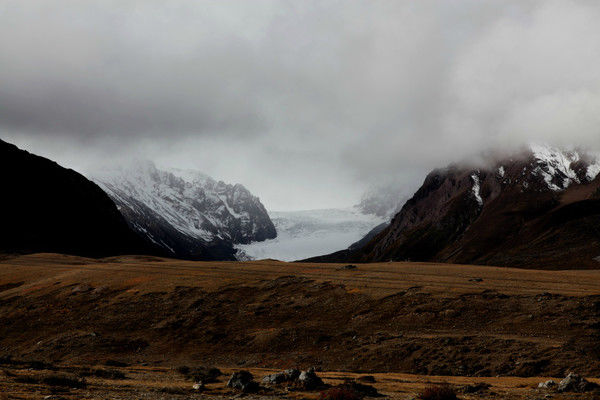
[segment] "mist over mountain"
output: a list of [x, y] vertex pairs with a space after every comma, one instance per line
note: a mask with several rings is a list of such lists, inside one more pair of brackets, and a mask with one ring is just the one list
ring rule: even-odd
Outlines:
[[[600, 150], [600, 79], [597, 66], [600, 62], [600, 5], [590, 1], [418, 1], [350, 0], [342, 4], [335, 1], [174, 1], [170, 3], [59, 0], [51, 7], [41, 0], [0, 2], [0, 135], [21, 147], [85, 174], [99, 165], [116, 165], [132, 159], [147, 159], [170, 168], [199, 171], [227, 182], [242, 182], [248, 193], [239, 188], [222, 189], [248, 199], [248, 213], [266, 221], [266, 210], [281, 212], [312, 210], [348, 210], [357, 204], [360, 212], [380, 218], [365, 232], [358, 217], [361, 236], [398, 212], [433, 169], [452, 164], [465, 171], [492, 169], [484, 161], [509, 158], [527, 143], [547, 143], [550, 147]], [[211, 217], [195, 215], [190, 197], [175, 199], [186, 204], [177, 207], [137, 197], [148, 190], [132, 191], [135, 183], [103, 186], [121, 208], [131, 227], [157, 242], [171, 254], [201, 254], [200, 249], [218, 242], [218, 257], [231, 257], [235, 246], [272, 238], [272, 228], [256, 220], [248, 223], [232, 206], [233, 194], [227, 196], [221, 215], [206, 202]], [[261, 209], [250, 196], [260, 196]], [[189, 250], [197, 240], [201, 248]]]
[[592, 1], [441, 1], [315, 1], [174, 1], [167, 7], [158, 2], [57, 0], [51, 8], [42, 1], [8, 1], [0, 14], [0, 133], [8, 141], [79, 171], [88, 171], [89, 164], [121, 161], [137, 157], [173, 167], [198, 170], [228, 182], [242, 182], [253, 193], [259, 194], [267, 209], [284, 211], [352, 207], [370, 187], [388, 183], [390, 175], [415, 191], [426, 174], [434, 168], [478, 156], [482, 151], [500, 149], [511, 151], [528, 142], [599, 149], [600, 81], [596, 66], [600, 64], [600, 5]]
[[387, 219], [391, 219], [400, 209], [409, 197], [410, 188], [399, 182], [390, 182], [370, 189], [364, 193], [356, 207], [361, 210], [364, 214], [372, 214]]

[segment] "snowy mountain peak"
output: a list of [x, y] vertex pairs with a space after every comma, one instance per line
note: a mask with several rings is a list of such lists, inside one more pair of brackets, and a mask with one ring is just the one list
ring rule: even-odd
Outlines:
[[[234, 244], [265, 240], [276, 236], [275, 228], [259, 199], [251, 194], [243, 185], [237, 184], [233, 185], [218, 181], [198, 171], [173, 169], [164, 170], [156, 167], [152, 162], [142, 161], [131, 165], [105, 169], [91, 176], [94, 181], [108, 193], [133, 228], [152, 242], [161, 246], [177, 256], [181, 256], [176, 249], [182, 240], [199, 245], [221, 243]], [[187, 252], [190, 247], [188, 243], [180, 246]]]
[[549, 189], [556, 191], [560, 191], [568, 188], [572, 182], [580, 183], [577, 173], [574, 169], [574, 165], [581, 160], [580, 154], [574, 150], [564, 150], [547, 145], [530, 144], [530, 148], [536, 163], [535, 167], [532, 173], [542, 177], [546, 183]]
[[554, 191], [562, 191], [568, 188], [572, 183], [581, 183], [585, 181], [591, 182], [597, 177], [600, 172], [600, 154], [576, 149], [562, 149], [548, 145], [530, 144], [529, 148], [533, 156], [535, 165], [532, 173], [543, 178], [548, 188]]

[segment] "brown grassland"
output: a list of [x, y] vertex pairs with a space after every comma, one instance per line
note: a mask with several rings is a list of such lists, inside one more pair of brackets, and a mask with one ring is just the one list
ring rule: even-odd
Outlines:
[[[550, 271], [419, 263], [390, 263], [358, 264], [356, 269], [343, 269], [341, 264], [287, 263], [269, 260], [246, 262], [194, 262], [139, 256], [113, 257], [99, 260], [53, 254], [0, 257], [0, 392], [12, 398], [42, 398], [91, 399], [228, 398], [235, 394], [224, 387], [229, 373], [242, 369], [250, 370], [258, 380], [273, 369], [315, 367], [326, 383], [334, 384], [366, 374], [374, 376], [377, 390], [390, 398], [413, 399], [426, 384], [446, 382], [456, 388], [459, 398], [543, 398], [546, 394], [535, 389], [540, 381], [575, 371], [591, 379], [600, 375], [600, 270]], [[225, 374], [200, 393], [192, 389], [193, 382], [175, 370], [179, 367], [219, 367]], [[80, 375], [87, 371], [86, 388], [59, 388], [45, 383], [42, 377], [56, 374]], [[318, 392], [296, 392], [275, 388], [249, 398], [318, 398]], [[125, 374], [125, 380], [95, 375], [88, 372], [104, 368]], [[476, 393], [464, 393], [464, 386], [483, 382], [492, 386]], [[592, 394], [550, 394], [555, 398], [593, 398]]]

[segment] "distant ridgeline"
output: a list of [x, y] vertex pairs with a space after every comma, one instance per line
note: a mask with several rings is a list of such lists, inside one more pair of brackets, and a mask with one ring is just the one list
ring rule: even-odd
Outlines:
[[0, 179], [2, 183], [2, 196], [0, 196], [0, 252], [10, 253], [52, 252], [97, 257], [122, 254], [160, 254], [160, 250], [149, 245], [131, 230], [115, 205], [102, 189], [77, 172], [62, 167], [54, 162], [19, 149], [15, 146], [0, 140]]
[[527, 150], [507, 158], [498, 158], [486, 166], [477, 168], [454, 165], [430, 173], [419, 190], [407, 201], [388, 226], [355, 244], [349, 249], [310, 259], [319, 262], [373, 262], [406, 260], [491, 265], [530, 268], [600, 268], [600, 157], [577, 150], [566, 151], [546, 146], [531, 145]]
[[147, 254], [201, 260], [235, 260], [234, 244], [265, 240], [276, 236], [275, 228], [260, 200], [241, 185], [228, 185], [196, 172], [182, 171], [159, 171], [153, 164], [145, 162], [129, 170], [117, 169], [94, 177], [98, 185], [75, 171], [64, 168], [54, 162], [19, 149], [13, 145], [0, 140], [0, 160], [3, 194], [0, 198], [2, 221], [0, 228], [0, 252], [13, 253], [53, 252], [96, 257], [124, 254]]

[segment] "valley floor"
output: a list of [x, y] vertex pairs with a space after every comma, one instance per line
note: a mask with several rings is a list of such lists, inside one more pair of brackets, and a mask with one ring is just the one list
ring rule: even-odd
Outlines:
[[[223, 380], [208, 386], [208, 392], [200, 396], [191, 389], [191, 383], [173, 370], [179, 366], [217, 366], [227, 373], [246, 368], [260, 378], [266, 368], [317, 367], [330, 382], [355, 374], [375, 375], [377, 388], [384, 394], [403, 399], [413, 397], [427, 381], [447, 381], [458, 387], [482, 381], [493, 385], [484, 393], [459, 395], [463, 398], [525, 398], [544, 397], [534, 387], [547, 376], [562, 377], [570, 370], [592, 378], [600, 375], [600, 271], [540, 271], [471, 266], [416, 263], [359, 264], [351, 270], [335, 264], [288, 263], [273, 261], [231, 262], [192, 262], [140, 256], [118, 257], [96, 260], [52, 254], [0, 258], [0, 388], [18, 398], [39, 398], [50, 394], [48, 387], [24, 376], [48, 372], [46, 368], [77, 372], [79, 368], [116, 363], [128, 379], [115, 381], [90, 376], [87, 387], [56, 395], [66, 398], [159, 398], [228, 397]], [[271, 393], [260, 396], [316, 397], [318, 393]]]

